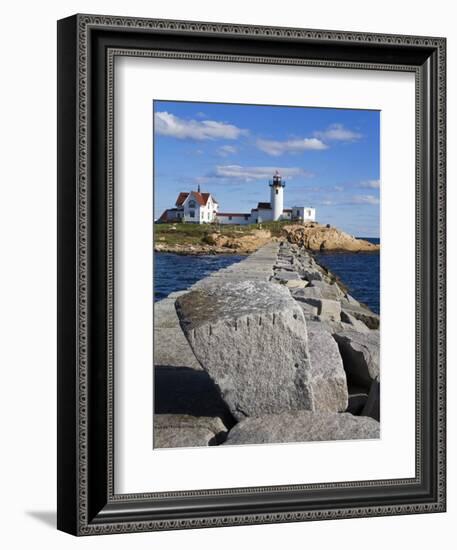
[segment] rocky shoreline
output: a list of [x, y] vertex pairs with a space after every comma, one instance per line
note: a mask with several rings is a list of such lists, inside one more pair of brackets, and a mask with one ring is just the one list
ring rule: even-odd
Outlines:
[[318, 265], [312, 255], [299, 245], [284, 241], [268, 243], [242, 261], [213, 273], [187, 290], [173, 293], [154, 305], [154, 448], [173, 447], [379, 438], [379, 317], [352, 297], [330, 272]]
[[316, 222], [308, 222], [301, 224], [291, 224], [282, 226], [281, 235], [273, 235], [269, 229], [251, 229], [246, 235], [241, 230], [238, 234], [228, 235], [219, 230], [211, 229], [203, 236], [199, 242], [188, 243], [174, 242], [167, 242], [164, 236], [158, 238], [154, 247], [155, 252], [163, 252], [194, 255], [211, 254], [235, 254], [240, 255], [252, 253], [270, 242], [280, 242], [284, 240], [292, 244], [296, 244], [310, 251], [374, 252], [380, 251], [380, 245], [356, 238], [330, 225], [323, 225]]

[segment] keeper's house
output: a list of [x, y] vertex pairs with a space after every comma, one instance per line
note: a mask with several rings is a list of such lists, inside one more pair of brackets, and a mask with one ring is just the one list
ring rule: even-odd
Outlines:
[[270, 202], [260, 202], [249, 213], [219, 212], [219, 205], [212, 193], [202, 193], [199, 186], [197, 191], [181, 192], [178, 196], [174, 208], [165, 210], [159, 219], [157, 223], [172, 223], [181, 222], [202, 224], [211, 223], [241, 225], [254, 224], [263, 222], [288, 220], [301, 222], [306, 221], [315, 221], [315, 209], [310, 207], [296, 206], [284, 209], [284, 192], [285, 184], [277, 171], [269, 183], [270, 191]]

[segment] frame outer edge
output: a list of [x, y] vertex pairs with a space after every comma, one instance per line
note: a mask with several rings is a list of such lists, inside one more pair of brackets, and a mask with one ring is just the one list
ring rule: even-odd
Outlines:
[[79, 414], [76, 397], [78, 372], [76, 359], [77, 353], [77, 289], [76, 276], [77, 216], [76, 212], [77, 192], [75, 173], [77, 153], [77, 123], [75, 117], [77, 106], [76, 68], [77, 64], [77, 39], [76, 16], [58, 21], [57, 28], [58, 51], [57, 66], [58, 70], [57, 85], [58, 106], [57, 111], [58, 154], [57, 159], [58, 260], [57, 265], [58, 297], [57, 304], [57, 340], [58, 344], [57, 355], [57, 432], [58, 436], [57, 455], [57, 529], [77, 535], [77, 501], [78, 481], [77, 418]]
[[[75, 122], [79, 139], [74, 148], [78, 153], [75, 161], [77, 180], [78, 217], [72, 229], [77, 229], [74, 242], [77, 247], [77, 264], [72, 275], [78, 277], [76, 284], [78, 290], [77, 327], [77, 341], [74, 349], [78, 349], [77, 380], [73, 380], [74, 399], [71, 403], [76, 403], [78, 416], [73, 426], [78, 426], [73, 441], [75, 469], [77, 473], [77, 482], [71, 494], [77, 493], [72, 505], [62, 509], [63, 516], [76, 511], [77, 525], [74, 531], [74, 521], [68, 529], [62, 519], [58, 527], [76, 534], [102, 534], [141, 531], [196, 528], [219, 526], [300, 521], [443, 511], [445, 506], [445, 489], [439, 490], [435, 502], [409, 505], [376, 506], [288, 513], [265, 513], [254, 515], [160, 521], [127, 521], [123, 523], [89, 524], [87, 514], [87, 500], [88, 496], [86, 400], [87, 386], [87, 245], [87, 182], [86, 177], [88, 90], [88, 27], [123, 29], [149, 30], [216, 35], [225, 34], [252, 37], [290, 38], [308, 40], [353, 42], [361, 45], [370, 43], [395, 46], [428, 47], [438, 52], [440, 60], [436, 76], [440, 83], [434, 91], [440, 110], [437, 122], [440, 137], [437, 144], [438, 156], [443, 162], [438, 179], [437, 200], [440, 206], [444, 206], [444, 172], [445, 139], [443, 135], [445, 120], [445, 39], [440, 38], [333, 31], [325, 31], [183, 21], [173, 21], [90, 15], [78, 15], [70, 18], [77, 29], [74, 43], [78, 50], [74, 60], [78, 99], [74, 98], [75, 110], [78, 114]], [[437, 344], [439, 355], [437, 364], [440, 383], [438, 387], [438, 400], [442, 406], [444, 402], [444, 325], [445, 319], [444, 304], [445, 298], [444, 257], [438, 263], [438, 296], [433, 297], [439, 306], [438, 323], [439, 335]], [[445, 442], [443, 434], [437, 440], [438, 452], [442, 457], [438, 470], [437, 484], [444, 483], [445, 469]], [[436, 243], [440, 259], [445, 248], [444, 223], [444, 214], [437, 219], [438, 237]], [[442, 407], [438, 415], [438, 426], [444, 429], [444, 411]], [[59, 466], [62, 473], [62, 449], [63, 443], [59, 443]], [[59, 240], [59, 254], [63, 262], [62, 246]], [[63, 372], [61, 359], [59, 359], [59, 374]], [[59, 406], [59, 415], [66, 410]], [[59, 189], [61, 193], [61, 179], [59, 175]], [[58, 341], [62, 346], [62, 332]], [[59, 103], [64, 100], [59, 92]], [[59, 427], [59, 437], [64, 431]], [[63, 292], [59, 282], [59, 293]], [[59, 222], [59, 229], [65, 230]]]

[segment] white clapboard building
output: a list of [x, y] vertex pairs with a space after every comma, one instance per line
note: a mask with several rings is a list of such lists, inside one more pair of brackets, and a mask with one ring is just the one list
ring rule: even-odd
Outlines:
[[165, 210], [159, 219], [158, 223], [182, 222], [203, 224], [208, 223], [245, 225], [265, 222], [286, 220], [295, 221], [315, 221], [315, 209], [311, 207], [295, 206], [284, 209], [284, 195], [285, 183], [277, 170], [269, 184], [270, 190], [270, 202], [260, 202], [249, 213], [231, 212], [219, 212], [219, 205], [212, 193], [202, 193], [199, 185], [197, 191], [181, 192], [178, 196], [174, 208]]

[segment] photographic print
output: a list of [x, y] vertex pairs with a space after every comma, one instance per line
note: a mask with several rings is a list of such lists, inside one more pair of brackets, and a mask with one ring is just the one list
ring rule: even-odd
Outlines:
[[154, 325], [154, 394], [153, 449], [167, 448], [378, 439], [380, 434], [380, 113], [376, 110], [211, 103], [157, 100], [153, 102], [154, 222]]

